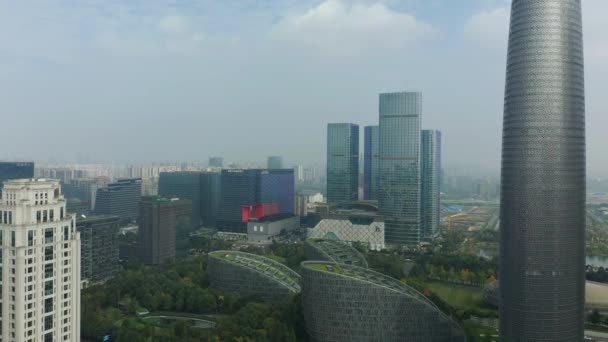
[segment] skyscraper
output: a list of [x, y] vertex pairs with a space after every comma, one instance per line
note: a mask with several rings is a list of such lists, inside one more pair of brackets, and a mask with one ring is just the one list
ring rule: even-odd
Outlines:
[[512, 0], [507, 66], [503, 131], [501, 198], [500, 263], [500, 335], [502, 341], [582, 341], [584, 328], [585, 230], [585, 112], [581, 0]]
[[267, 162], [267, 168], [270, 169], [281, 169], [283, 168], [282, 164], [283, 164], [281, 156], [269, 156]]
[[421, 240], [421, 208], [420, 204], [421, 174], [420, 166], [421, 116], [422, 94], [417, 92], [380, 93], [379, 104], [379, 163], [380, 173], [378, 198], [379, 202], [379, 213], [385, 217], [385, 235], [387, 243], [393, 245], [405, 245], [418, 246]]
[[2, 341], [80, 341], [80, 238], [75, 226], [75, 217], [66, 213], [65, 200], [61, 192], [59, 181], [40, 179], [20, 179], [5, 182], [3, 194], [0, 204], [2, 241]]
[[218, 224], [218, 230], [242, 233], [247, 233], [247, 223], [250, 217], [257, 218], [277, 214], [293, 214], [295, 197], [294, 188], [294, 174], [293, 169], [230, 169], [222, 171], [221, 182], [221, 200]]
[[118, 233], [119, 219], [115, 216], [88, 216], [86, 217], [79, 217], [76, 222], [76, 226], [81, 238], [81, 279], [93, 282], [97, 282], [106, 280], [112, 277], [119, 269], [119, 256]]
[[222, 168], [223, 166], [223, 158], [221, 157], [210, 157], [208, 163], [209, 167], [215, 167]]
[[201, 174], [201, 206], [200, 210], [201, 218], [201, 222], [204, 227], [215, 227], [218, 219], [221, 197], [221, 172], [205, 172]]
[[422, 235], [423, 239], [428, 241], [433, 239], [439, 235], [440, 205], [440, 181], [441, 159], [441, 132], [434, 130], [422, 130], [421, 134], [422, 140], [421, 147], [422, 151], [421, 156], [421, 195]]
[[117, 216], [124, 221], [137, 219], [139, 214], [138, 207], [141, 196], [142, 188], [142, 180], [138, 178], [133, 179], [122, 179], [110, 184], [105, 188], [97, 189], [96, 196], [95, 213], [102, 215], [112, 215]]
[[377, 200], [379, 177], [379, 126], [375, 126], [368, 126], [364, 127], [364, 171], [363, 182], [364, 200]]
[[327, 130], [327, 200], [328, 204], [337, 204], [350, 202], [358, 199], [359, 156], [359, 126], [351, 123], [329, 123]]
[[140, 260], [146, 264], [159, 264], [169, 261], [174, 260], [176, 255], [176, 235], [178, 230], [182, 230], [190, 227], [190, 223], [192, 204], [190, 200], [184, 199], [157, 197], [159, 196], [150, 196], [141, 198], [140, 207], [140, 220], [138, 233], [138, 237], [140, 252]]
[[34, 162], [0, 162], [0, 195], [2, 190], [3, 182], [7, 180], [18, 179], [26, 179], [34, 177]]
[[195, 228], [201, 226], [201, 190], [202, 172], [191, 171], [193, 172], [161, 172], [159, 178], [158, 192], [160, 196], [185, 198], [186, 199], [190, 199], [192, 203], [192, 215], [191, 222]]

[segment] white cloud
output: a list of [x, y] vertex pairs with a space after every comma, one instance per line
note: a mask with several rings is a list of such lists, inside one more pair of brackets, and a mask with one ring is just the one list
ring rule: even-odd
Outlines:
[[509, 17], [510, 15], [508, 7], [501, 7], [495, 9], [478, 13], [472, 16], [465, 25], [464, 29], [464, 33], [467, 38], [473, 41], [488, 47], [500, 49], [506, 49], [508, 38]]
[[340, 0], [327, 0], [303, 13], [289, 15], [281, 19], [275, 26], [272, 31], [273, 36], [278, 39], [341, 55], [355, 54], [365, 50], [401, 47], [405, 44], [425, 37], [434, 32], [433, 28], [428, 24], [420, 21], [410, 14], [391, 10], [381, 3], [368, 4], [352, 3]]

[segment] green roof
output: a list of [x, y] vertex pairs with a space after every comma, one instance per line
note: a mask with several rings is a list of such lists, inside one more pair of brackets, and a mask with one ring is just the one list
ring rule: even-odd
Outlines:
[[295, 293], [299, 293], [301, 289], [300, 284], [300, 275], [286, 266], [269, 258], [254, 254], [236, 251], [219, 250], [209, 253], [210, 257], [221, 259], [236, 265], [250, 269], [263, 275], [287, 287]]
[[367, 268], [368, 264], [365, 258], [358, 250], [346, 243], [334, 240], [314, 239], [309, 239], [305, 242], [325, 256], [327, 260], [338, 263], [363, 267]]

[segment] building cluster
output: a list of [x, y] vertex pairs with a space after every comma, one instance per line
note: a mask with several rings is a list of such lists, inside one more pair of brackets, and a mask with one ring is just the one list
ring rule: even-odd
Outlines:
[[262, 256], [236, 251], [217, 251], [210, 254], [208, 267], [211, 287], [220, 290], [258, 297], [263, 300], [290, 302], [294, 295], [301, 293], [305, 324], [311, 340], [316, 342], [345, 341], [368, 341], [372, 340], [391, 341], [466, 341], [462, 328], [421, 293], [397, 280], [369, 269], [364, 256], [351, 246], [340, 241], [309, 239], [305, 243], [306, 261], [302, 262], [300, 274], [273, 260]]
[[[378, 212], [383, 218], [385, 229], [385, 239], [387, 244], [398, 246], [418, 246], [421, 242], [434, 240], [439, 234], [439, 205], [441, 162], [441, 132], [434, 130], [421, 130], [422, 96], [420, 92], [380, 93], [379, 104], [379, 125], [364, 127], [363, 180], [363, 200], [374, 200], [378, 201]], [[359, 200], [359, 127], [351, 123], [329, 123], [327, 130], [327, 204], [332, 205], [341, 205]]]

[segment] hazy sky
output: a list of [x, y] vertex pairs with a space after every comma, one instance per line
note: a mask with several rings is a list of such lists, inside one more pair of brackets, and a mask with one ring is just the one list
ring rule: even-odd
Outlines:
[[[0, 158], [58, 159], [71, 160], [87, 155], [93, 161], [140, 162], [158, 160], [206, 160], [209, 155], [222, 155], [228, 160], [263, 161], [267, 155], [283, 155], [286, 163], [324, 161], [327, 122], [352, 122], [365, 125], [378, 123], [378, 92], [420, 89], [423, 93], [423, 127], [440, 129], [443, 133], [445, 164], [471, 164], [497, 170], [499, 166], [509, 1], [503, 0], [172, 0], [82, 0], [64, 1], [32, 0], [18, 1], [0, 0], [0, 114], [3, 119]], [[586, 64], [588, 168], [591, 174], [608, 176], [607, 138], [608, 118], [608, 42], [608, 0], [583, 0]]]

